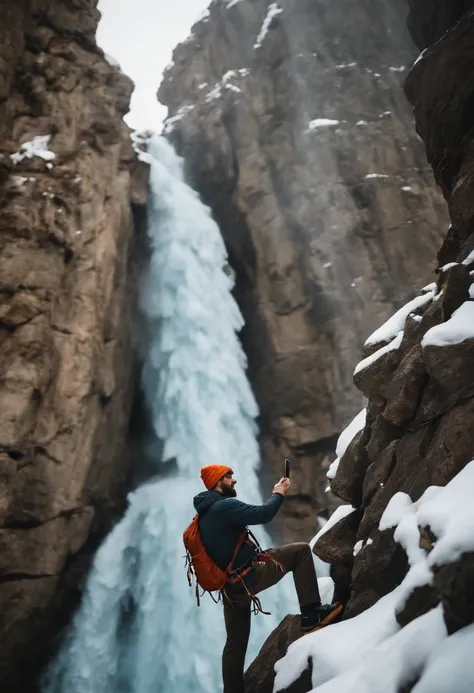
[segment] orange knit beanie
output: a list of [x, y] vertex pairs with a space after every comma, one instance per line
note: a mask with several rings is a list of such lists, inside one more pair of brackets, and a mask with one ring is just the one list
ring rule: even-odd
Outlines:
[[232, 473], [233, 470], [229, 467], [224, 465], [219, 465], [215, 464], [206, 466], [201, 469], [201, 477], [205, 485], [208, 490], [212, 489], [219, 480], [228, 473]]

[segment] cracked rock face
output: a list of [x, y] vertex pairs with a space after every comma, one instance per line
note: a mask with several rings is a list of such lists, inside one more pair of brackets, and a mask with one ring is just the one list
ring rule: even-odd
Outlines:
[[[122, 119], [128, 108], [132, 82], [106, 61], [94, 41], [99, 14], [92, 0], [46, 0], [13, 3], [0, 0], [0, 226], [0, 628], [0, 687], [9, 693], [32, 689], [36, 668], [43, 662], [53, 637], [71, 610], [71, 594], [78, 594], [84, 574], [84, 547], [95, 540], [121, 507], [128, 461], [124, 449], [133, 390], [130, 333], [131, 295], [129, 263], [133, 227], [130, 202], [132, 153], [128, 129]], [[135, 197], [143, 197], [143, 190], [135, 190]]]
[[280, 477], [285, 455], [293, 460], [293, 490], [281, 514], [280, 539], [309, 539], [316, 531], [315, 514], [329, 511], [325, 476], [339, 432], [363, 406], [364, 397], [352, 387], [352, 373], [365, 337], [430, 279], [435, 255], [447, 228], [446, 212], [413, 125], [413, 115], [401, 88], [407, 69], [417, 55], [406, 28], [406, 6], [377, 0], [362, 4], [339, 0], [328, 3], [311, 0], [286, 1], [246, 0], [230, 3], [214, 0], [206, 16], [194, 26], [192, 36], [175, 50], [173, 63], [166, 73], [158, 95], [171, 111], [165, 131], [187, 161], [190, 178], [219, 221], [237, 277], [236, 296], [247, 323], [242, 337], [249, 360], [249, 373], [261, 410], [261, 446], [269, 477]]

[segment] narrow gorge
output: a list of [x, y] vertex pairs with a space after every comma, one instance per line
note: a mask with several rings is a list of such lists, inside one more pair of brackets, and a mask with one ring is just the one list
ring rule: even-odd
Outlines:
[[292, 488], [276, 523], [258, 535], [265, 544], [313, 540], [324, 600], [337, 599], [346, 605], [341, 622], [302, 638], [290, 577], [262, 598], [273, 616], [253, 619], [245, 693], [386, 693], [472, 693], [474, 683], [470, 652], [474, 644], [474, 520], [470, 506], [474, 485], [471, 369], [474, 340], [474, 269], [471, 60], [474, 17], [470, 1], [332, 0], [213, 0], [174, 53], [157, 95], [169, 109], [162, 135], [132, 132], [125, 121], [134, 83], [97, 44], [98, 0], [0, 0], [0, 657], [0, 690], [14, 693], [218, 693], [224, 631], [220, 607], [207, 600], [197, 609], [183, 569], [181, 533], [192, 515], [192, 494], [199, 489], [199, 467], [211, 461], [233, 464], [243, 499], [258, 504], [281, 474], [285, 456], [293, 461]]

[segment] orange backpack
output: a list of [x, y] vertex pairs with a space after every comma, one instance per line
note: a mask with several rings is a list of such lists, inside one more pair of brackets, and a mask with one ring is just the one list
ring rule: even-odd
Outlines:
[[239, 550], [247, 536], [247, 530], [243, 531], [239, 538], [232, 558], [225, 571], [216, 565], [209, 555], [202, 541], [199, 526], [199, 515], [195, 514], [191, 523], [186, 529], [183, 534], [183, 539], [186, 551], [186, 557], [187, 575], [189, 584], [191, 587], [193, 575], [196, 577], [196, 594], [198, 605], [200, 604], [199, 593], [199, 586], [205, 591], [212, 592], [223, 588], [232, 572], [232, 566]]

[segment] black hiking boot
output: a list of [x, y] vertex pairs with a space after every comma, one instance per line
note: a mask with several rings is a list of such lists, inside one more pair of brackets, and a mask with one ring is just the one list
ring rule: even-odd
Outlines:
[[302, 607], [301, 622], [301, 631], [306, 634], [317, 630], [335, 621], [342, 612], [343, 606], [341, 603], [337, 602], [332, 604], [319, 605], [315, 605], [308, 607]]

